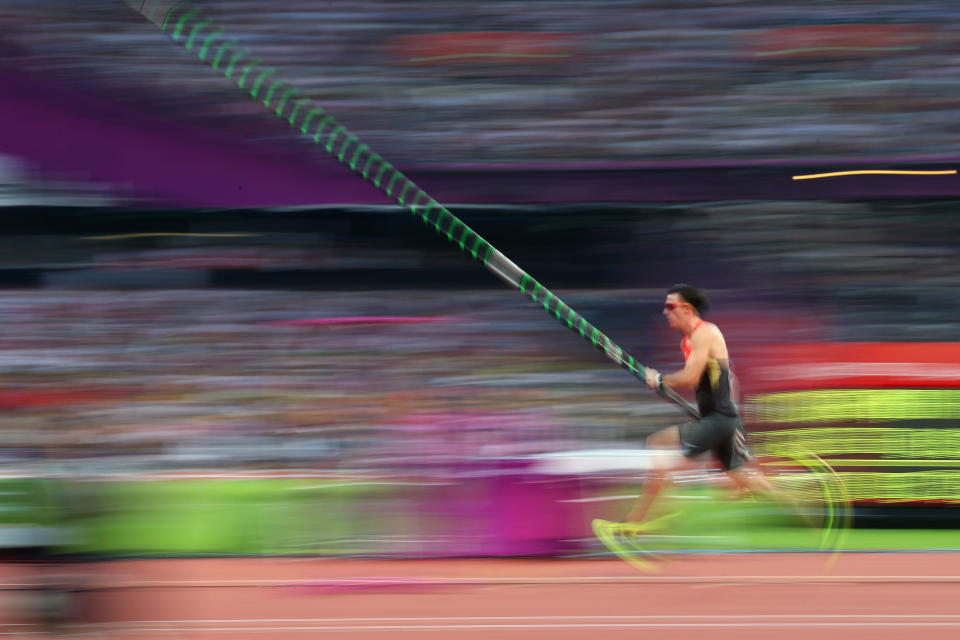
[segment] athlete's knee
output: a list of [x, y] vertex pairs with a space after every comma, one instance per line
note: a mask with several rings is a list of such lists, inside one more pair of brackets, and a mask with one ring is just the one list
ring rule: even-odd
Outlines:
[[679, 449], [681, 444], [679, 436], [679, 429], [675, 425], [655, 432], [648, 435], [645, 439], [645, 447], [649, 449]]

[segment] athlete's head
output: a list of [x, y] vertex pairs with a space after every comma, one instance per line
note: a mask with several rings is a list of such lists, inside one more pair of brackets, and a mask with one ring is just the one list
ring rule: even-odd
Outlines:
[[685, 284], [676, 284], [668, 290], [667, 294], [677, 294], [679, 297], [679, 301], [689, 303], [701, 316], [705, 313], [709, 307], [707, 297], [703, 291], [695, 287]]
[[709, 305], [706, 296], [701, 290], [686, 284], [676, 284], [668, 290], [663, 310], [664, 315], [672, 328], [681, 329], [686, 329], [692, 319], [700, 317], [707, 309]]

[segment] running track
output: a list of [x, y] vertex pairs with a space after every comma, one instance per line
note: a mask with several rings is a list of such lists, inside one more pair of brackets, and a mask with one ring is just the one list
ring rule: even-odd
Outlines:
[[[79, 637], [122, 639], [134, 638], [174, 638], [188, 640], [220, 640], [228, 638], [349, 638], [357, 640], [414, 638], [595, 639], [599, 637], [694, 638], [859, 639], [960, 638], [960, 555], [945, 553], [860, 553], [841, 555], [829, 569], [823, 556], [812, 554], [754, 554], [688, 555], [665, 561], [657, 574], [642, 574], [618, 560], [390, 560], [235, 558], [121, 561], [86, 566], [86, 603], [93, 623], [74, 630]], [[16, 621], [8, 601], [0, 623], [0, 633], [23, 638], [38, 637]], [[17, 581], [11, 566], [3, 566], [4, 583], [9, 586]]]

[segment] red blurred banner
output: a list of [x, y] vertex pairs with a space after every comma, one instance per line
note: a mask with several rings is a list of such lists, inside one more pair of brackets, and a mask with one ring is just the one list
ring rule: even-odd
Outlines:
[[576, 53], [578, 38], [574, 34], [530, 32], [466, 32], [417, 35], [392, 38], [389, 47], [394, 56], [403, 64], [418, 65], [494, 63], [501, 64], [548, 64], [570, 58]]
[[737, 363], [737, 372], [745, 392], [752, 394], [771, 391], [854, 388], [913, 388], [960, 387], [960, 343], [953, 342], [881, 343], [806, 343], [774, 344], [748, 349]]
[[130, 396], [134, 391], [127, 389], [105, 389], [90, 387], [92, 388], [68, 388], [58, 391], [42, 389], [15, 389], [0, 391], [0, 409], [5, 410], [13, 409], [52, 408], [64, 407], [89, 403], [120, 401]]

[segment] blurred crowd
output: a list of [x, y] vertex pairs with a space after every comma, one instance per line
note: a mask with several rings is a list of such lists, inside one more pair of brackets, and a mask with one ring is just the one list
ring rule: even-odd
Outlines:
[[[358, 288], [354, 291], [226, 288], [174, 288], [124, 279], [131, 270], [86, 270], [117, 275], [124, 288], [96, 287], [8, 289], [0, 291], [0, 451], [7, 471], [51, 468], [90, 474], [199, 469], [291, 470], [396, 473], [439, 471], [469, 459], [522, 456], [580, 449], [636, 446], [646, 434], [683, 416], [549, 315], [510, 289]], [[937, 281], [936, 265], [951, 257], [942, 251], [918, 249], [912, 258], [887, 244], [875, 245], [858, 285], [843, 281], [841, 264], [857, 272], [850, 245], [829, 244], [816, 251], [803, 242], [776, 255], [779, 240], [760, 243], [757, 234], [746, 234], [739, 253], [726, 262], [747, 284], [731, 289], [709, 289], [716, 305], [709, 317], [722, 326], [740, 367], [749, 367], [747, 348], [806, 341], [954, 340], [952, 325], [943, 321], [958, 305]], [[659, 313], [665, 280], [660, 288], [553, 290], [640, 361], [669, 370], [681, 364], [675, 337], [664, 325]], [[891, 285], [922, 271], [929, 275], [915, 286]], [[772, 288], [764, 277], [791, 284]]]
[[[960, 60], [959, 4], [945, 0], [916, 3], [804, 0], [565, 1], [306, 0], [273, 6], [250, 0], [209, 0], [196, 3], [232, 36], [250, 48], [382, 154], [406, 166], [589, 163], [804, 162], [949, 158], [957, 155], [956, 117], [960, 94], [955, 78]], [[104, 93], [153, 113], [191, 120], [267, 145], [296, 137], [255, 102], [243, 98], [118, 0], [7, 0], [0, 8], [1, 63]]]
[[[244, 467], [368, 470], [445, 463], [462, 458], [516, 455], [636, 443], [643, 434], [681, 416], [575, 334], [443, 241], [390, 209], [343, 209], [308, 212], [153, 212], [52, 208], [7, 209], [6, 233], [0, 240], [0, 378], [0, 452], [16, 465], [79, 459], [99, 470]], [[735, 355], [754, 345], [815, 341], [954, 341], [959, 278], [955, 202], [728, 202], [679, 206], [585, 207], [560, 213], [549, 207], [458, 209], [479, 232], [642, 362], [667, 370], [679, 364], [679, 352], [659, 313], [664, 288], [684, 279], [706, 288], [716, 303], [709, 317], [721, 325]]]
[[[205, 468], [379, 471], [448, 464], [466, 458], [521, 455], [581, 446], [586, 442], [619, 441], [644, 403], [639, 385], [512, 294], [397, 291], [362, 293], [321, 293], [161, 290], [123, 293], [46, 290], [28, 293], [4, 292], [0, 297], [4, 329], [0, 345], [3, 390], [0, 394], [0, 440], [7, 471], [54, 464], [81, 474]], [[648, 408], [655, 417], [667, 408], [655, 402]], [[552, 347], [559, 337], [570, 343]]]

